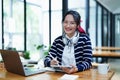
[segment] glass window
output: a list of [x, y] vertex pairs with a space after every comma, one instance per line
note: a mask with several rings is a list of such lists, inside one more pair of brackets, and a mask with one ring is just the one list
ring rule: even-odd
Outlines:
[[[0, 50], [2, 47], [2, 6], [0, 6]], [[2, 0], [0, 0], [0, 5], [2, 5]]]
[[27, 26], [27, 51], [28, 49], [31, 53], [32, 60], [33, 59], [40, 59], [38, 58], [42, 56], [42, 54], [38, 54], [41, 52], [39, 51], [35, 48], [39, 45], [45, 44], [43, 45], [48, 46], [49, 46], [49, 12], [48, 14], [49, 8], [49, 1], [47, 0], [40, 0], [42, 1], [38, 0], [27, 0], [27, 24], [26, 22]]
[[101, 46], [108, 46], [108, 13], [104, 8], [103, 13], [103, 28], [102, 26], [103, 30], [103, 38], [102, 36], [103, 40], [103, 45]]
[[[49, 30], [49, 0], [40, 0], [41, 10], [42, 11], [41, 20], [42, 18], [41, 24], [42, 26], [41, 27], [42, 31], [43, 43], [46, 47], [47, 45], [47, 49], [49, 46], [49, 35], [50, 37]], [[38, 1], [39, 1], [39, 0], [38, 0]]]
[[90, 26], [89, 31], [90, 37], [92, 44], [93, 48], [94, 47], [96, 46], [96, 42], [95, 38], [96, 34], [96, 15], [95, 17], [96, 13], [96, 4], [94, 0], [90, 0], [90, 21], [89, 19], [90, 23], [90, 24], [89, 28]]
[[98, 22], [97, 27], [98, 25], [97, 29], [97, 33], [96, 31], [97, 35], [97, 41], [98, 39], [97, 43], [98, 41], [97, 45], [98, 44], [97, 46], [102, 46], [102, 35], [101, 30], [102, 32], [101, 25], [102, 27], [101, 23], [102, 24], [101, 20], [102, 16], [101, 17], [102, 11], [102, 9], [99, 5], [98, 8]]
[[36, 45], [41, 44], [43, 43], [42, 30], [42, 11], [40, 6], [32, 5], [28, 3], [27, 4], [27, 50], [31, 50], [32, 51], [33, 50], [35, 46], [33, 45], [38, 44]]
[[85, 24], [86, 14], [85, 16], [86, 12], [85, 14], [86, 6], [86, 0], [68, 0], [68, 9], [71, 10], [75, 10], [79, 12], [80, 13], [82, 22], [81, 23], [82, 28], [85, 29]]
[[[51, 13], [51, 19], [53, 19], [51, 20], [51, 43], [53, 43], [54, 39], [57, 38], [58, 36], [62, 35], [62, 0], [51, 0], [51, 4], [52, 6], [51, 5], [52, 13]], [[55, 4], [55, 5], [54, 4]], [[54, 5], [54, 6], [53, 5]]]
[[119, 42], [120, 38], [120, 15], [116, 15], [115, 18], [115, 45], [116, 47], [120, 47], [120, 40]]
[[7, 48], [16, 48], [18, 50], [24, 50], [24, 45], [23, 47], [24, 43], [24, 15], [23, 17], [24, 13], [24, 6], [23, 2], [21, 2], [17, 0], [3, 0], [4, 6], [4, 47]]
[[108, 33], [107, 31], [108, 40], [107, 38], [108, 43], [108, 47], [109, 46], [113, 45], [111, 44], [112, 40], [111, 39], [111, 32], [112, 34], [111, 29], [111, 21], [112, 23], [110, 13], [109, 11], [107, 15], [108, 15], [107, 24], [108, 22], [107, 26], [108, 30], [107, 29]]

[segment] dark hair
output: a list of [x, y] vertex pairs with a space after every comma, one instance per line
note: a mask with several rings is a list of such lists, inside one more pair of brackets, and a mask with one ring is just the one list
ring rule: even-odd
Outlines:
[[76, 11], [71, 10], [67, 12], [64, 16], [62, 20], [62, 23], [64, 21], [66, 16], [69, 14], [71, 14], [73, 17], [77, 25], [81, 24], [80, 23], [81, 18], [80, 14]]

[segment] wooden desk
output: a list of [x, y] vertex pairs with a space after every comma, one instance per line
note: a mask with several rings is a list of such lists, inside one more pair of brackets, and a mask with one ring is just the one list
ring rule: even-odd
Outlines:
[[[8, 72], [4, 70], [0, 70], [0, 80], [60, 80], [58, 79], [66, 73], [56, 72], [47, 72], [39, 74], [34, 75], [32, 76], [26, 77], [19, 75]], [[114, 74], [114, 72], [113, 71], [109, 71], [108, 74], [104, 75], [98, 73], [97, 70], [98, 69], [90, 69], [82, 72], [74, 73], [74, 75], [79, 75], [79, 78], [76, 80], [111, 80], [111, 79]]]

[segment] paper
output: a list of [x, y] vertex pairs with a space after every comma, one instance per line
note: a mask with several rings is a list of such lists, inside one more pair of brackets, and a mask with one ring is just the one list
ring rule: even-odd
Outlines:
[[73, 75], [65, 74], [60, 78], [58, 79], [61, 80], [75, 80], [80, 76], [77, 75]]

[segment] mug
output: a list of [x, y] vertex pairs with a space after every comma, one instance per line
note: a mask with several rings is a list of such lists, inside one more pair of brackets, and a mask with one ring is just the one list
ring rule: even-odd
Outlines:
[[101, 64], [98, 64], [98, 73], [103, 74], [107, 74], [109, 70], [109, 64], [105, 63]]

